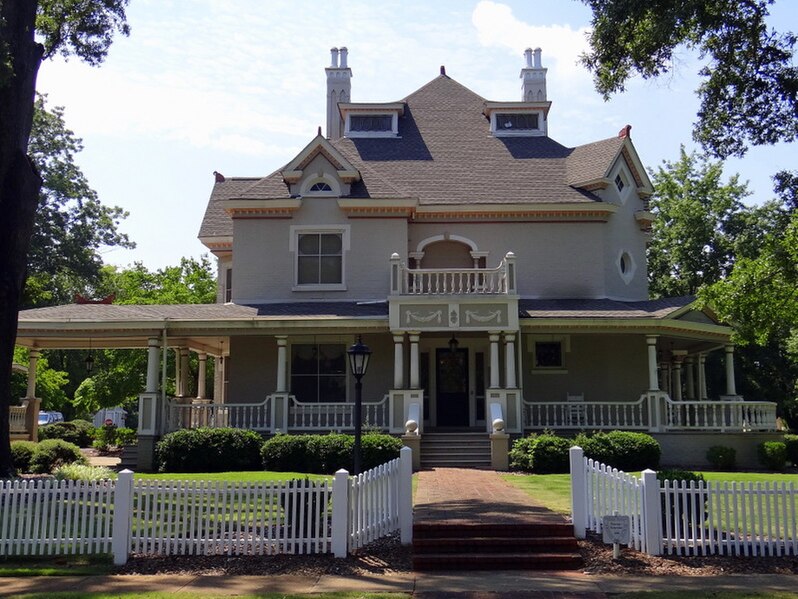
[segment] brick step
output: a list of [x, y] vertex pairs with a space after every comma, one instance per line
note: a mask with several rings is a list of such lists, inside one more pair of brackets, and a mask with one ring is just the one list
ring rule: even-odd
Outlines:
[[491, 457], [489, 449], [483, 450], [470, 448], [457, 450], [453, 450], [437, 449], [433, 450], [426, 448], [422, 448], [422, 460], [426, 452], [427, 457], [444, 458], [461, 458], [478, 457], [484, 459]]
[[491, 469], [492, 465], [490, 459], [486, 458], [464, 459], [458, 459], [439, 460], [434, 460], [430, 459], [421, 461], [421, 465], [422, 469], [443, 467], [450, 468], [477, 469]]
[[574, 570], [583, 567], [583, 561], [579, 553], [472, 553], [468, 554], [429, 554], [413, 555], [413, 569], [418, 571], [441, 570]]
[[516, 523], [464, 523], [448, 524], [437, 522], [416, 522], [413, 527], [413, 539], [437, 539], [454, 538], [458, 539], [471, 538], [497, 538], [504, 539], [508, 538], [555, 537], [573, 537], [573, 525], [562, 522]]
[[138, 461], [138, 445], [132, 445], [130, 446], [123, 446], [121, 456], [119, 467], [120, 470], [125, 469], [137, 470]]
[[413, 540], [413, 555], [433, 554], [509, 553], [543, 553], [566, 552], [578, 552], [578, 544], [575, 537], [513, 537], [509, 538], [483, 537], [422, 538]]

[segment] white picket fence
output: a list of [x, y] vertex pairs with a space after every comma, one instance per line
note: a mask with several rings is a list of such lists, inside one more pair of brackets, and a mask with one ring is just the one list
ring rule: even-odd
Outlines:
[[644, 470], [640, 479], [585, 458], [582, 449], [574, 446], [570, 451], [572, 515], [576, 537], [583, 538], [587, 530], [600, 531], [603, 516], [616, 514], [630, 516], [631, 536], [629, 546], [650, 554], [764, 556], [798, 555], [798, 521], [796, 517], [798, 492], [793, 483], [710, 483], [690, 481], [658, 481], [654, 470]]
[[132, 471], [121, 471], [117, 481], [84, 482], [43, 480], [0, 481], [0, 556], [86, 554], [113, 553], [115, 564], [125, 564], [130, 554], [191, 555], [241, 555], [333, 553], [338, 558], [400, 528], [402, 544], [412, 542], [412, 452], [404, 447], [397, 459], [355, 477], [340, 469], [332, 481], [300, 480], [266, 483], [195, 481], [134, 480]]

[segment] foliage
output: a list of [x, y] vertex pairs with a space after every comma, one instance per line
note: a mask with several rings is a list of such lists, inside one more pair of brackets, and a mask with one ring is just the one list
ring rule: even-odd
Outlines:
[[661, 456], [661, 448], [658, 442], [649, 434], [624, 431], [612, 431], [608, 433], [580, 434], [573, 442], [584, 450], [585, 456], [623, 471], [629, 472], [642, 470], [648, 468], [654, 469], [658, 468]]
[[82, 150], [82, 141], [65, 125], [63, 107], [46, 108], [46, 96], [37, 95], [29, 148], [29, 153], [39, 169], [43, 180], [28, 260], [28, 277], [23, 305], [29, 307], [70, 303], [75, 293], [84, 293], [87, 287], [95, 287], [99, 282], [102, 260], [99, 250], [104, 247], [118, 247], [131, 248], [135, 246], [126, 235], [119, 232], [118, 225], [128, 215], [120, 208], [103, 205], [75, 161], [75, 155]]
[[106, 480], [116, 480], [117, 474], [111, 469], [104, 467], [93, 466], [76, 463], [61, 465], [53, 471], [53, 476], [58, 480], [64, 480], [85, 481], [92, 482]]
[[76, 462], [82, 464], [86, 464], [87, 462], [76, 445], [57, 439], [49, 439], [38, 443], [30, 462], [30, 472], [37, 474], [48, 474], [54, 471], [59, 466]]
[[728, 471], [736, 469], [736, 451], [734, 448], [725, 446], [712, 446], [707, 450], [706, 457], [707, 461], [715, 468], [719, 470]]
[[92, 447], [102, 452], [105, 452], [109, 450], [110, 446], [115, 445], [116, 439], [116, 427], [112, 425], [104, 425], [96, 429], [95, 438], [92, 444]]
[[[62, 370], [50, 367], [49, 361], [46, 355], [42, 355], [37, 361], [36, 368], [36, 396], [42, 400], [41, 409], [63, 411], [64, 406], [68, 405], [68, 398], [63, 388], [68, 382], [68, 373]], [[21, 373], [16, 373], [12, 380], [12, 398], [24, 398], [27, 393], [27, 377]], [[29, 365], [28, 350], [21, 347], [15, 347], [14, 354], [14, 362], [27, 366]]]
[[769, 470], [780, 471], [784, 469], [788, 457], [787, 452], [787, 447], [785, 443], [781, 441], [766, 441], [757, 446], [758, 459], [763, 466]]
[[60, 439], [78, 446], [79, 447], [90, 447], [95, 437], [96, 430], [92, 423], [82, 420], [75, 420], [67, 422], [60, 422], [39, 427], [39, 440]]
[[532, 433], [526, 437], [522, 437], [513, 442], [512, 446], [509, 453], [509, 464], [511, 469], [524, 471], [528, 472], [532, 472], [531, 455], [532, 449], [536, 440], [537, 435]]
[[19, 440], [11, 442], [11, 451], [12, 463], [15, 471], [22, 473], [26, 473], [30, 471], [31, 460], [37, 448], [37, 443], [30, 441]]
[[212, 303], [216, 301], [217, 286], [216, 277], [208, 255], [202, 255], [199, 260], [192, 258], [182, 258], [178, 266], [171, 266], [153, 271], [148, 270], [140, 261], [123, 270], [113, 266], [104, 266], [102, 283], [98, 293], [103, 294], [116, 294], [115, 304], [191, 304]]
[[125, 427], [120, 427], [115, 430], [116, 434], [115, 445], [119, 447], [129, 445], [135, 445], [137, 442], [137, 433], [136, 429]]
[[695, 472], [678, 469], [665, 469], [657, 471], [657, 479], [662, 482], [666, 480], [673, 481], [686, 481], [687, 483], [694, 482], [696, 483], [705, 481], [703, 474], [699, 472]]
[[[295, 471], [319, 474], [332, 474], [339, 469], [353, 470], [353, 454], [354, 440], [353, 436], [339, 433], [333, 433], [324, 435], [295, 435], [279, 434], [266, 441], [261, 448], [263, 466], [269, 471]], [[402, 444], [399, 439], [386, 434], [376, 433], [366, 433], [361, 438], [361, 462], [362, 470], [368, 470], [398, 457]]]
[[582, 0], [593, 12], [592, 29], [589, 35], [590, 50], [582, 57], [583, 64], [593, 72], [596, 87], [606, 98], [617, 92], [623, 92], [628, 80], [638, 74], [645, 79], [658, 77], [673, 70], [680, 47], [696, 50], [706, 61], [699, 73], [703, 80], [697, 92], [701, 102], [693, 137], [717, 157], [742, 156], [749, 145], [773, 144], [778, 141], [793, 141], [798, 134], [798, 69], [792, 64], [796, 37], [793, 33], [780, 33], [768, 28], [766, 21], [770, 0], [660, 0], [656, 2], [640, 2], [636, 0]]
[[784, 441], [786, 449], [788, 462], [794, 466], [798, 466], [798, 435], [788, 434], [784, 436]]
[[569, 472], [569, 450], [572, 445], [571, 440], [547, 433], [537, 435], [533, 435], [517, 440], [510, 451], [511, 468], [542, 474], [559, 473]]
[[159, 472], [215, 472], [257, 469], [260, 465], [260, 449], [263, 439], [253, 431], [238, 429], [221, 429], [199, 428], [179, 430], [165, 435], [156, 446], [156, 460]]

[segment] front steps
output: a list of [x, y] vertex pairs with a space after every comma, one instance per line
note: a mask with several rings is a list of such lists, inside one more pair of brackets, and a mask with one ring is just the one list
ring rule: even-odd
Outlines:
[[505, 523], [419, 522], [413, 526], [413, 569], [419, 571], [442, 570], [572, 570], [581, 568], [583, 563], [571, 525], [563, 523]]
[[420, 459], [422, 468], [446, 467], [453, 468], [491, 468], [491, 453], [490, 438], [486, 432], [424, 432], [421, 436], [421, 442]]

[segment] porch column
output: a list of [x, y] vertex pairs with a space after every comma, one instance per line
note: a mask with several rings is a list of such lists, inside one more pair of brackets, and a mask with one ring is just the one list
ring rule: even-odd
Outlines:
[[183, 386], [182, 379], [182, 370], [181, 366], [182, 362], [181, 355], [181, 347], [174, 347], [175, 359], [175, 395], [179, 397], [182, 395], [182, 390]]
[[509, 389], [513, 389], [517, 387], [516, 380], [515, 347], [514, 339], [516, 334], [504, 332], [504, 336], [506, 353], [505, 354], [505, 387]]
[[404, 347], [404, 333], [393, 333], [394, 349], [394, 389], [404, 389], [404, 367], [403, 363]]
[[145, 393], [157, 393], [158, 389], [160, 357], [160, 342], [159, 338], [148, 338], [148, 352], [147, 371], [145, 389]]
[[419, 346], [420, 332], [409, 332], [410, 346], [410, 389], [418, 389], [420, 385], [419, 378]]
[[725, 356], [726, 378], [726, 395], [733, 396], [737, 395], [735, 382], [734, 361], [734, 346], [730, 344], [725, 346]]
[[[35, 349], [30, 349], [28, 353], [29, 364], [28, 367], [28, 375], [26, 397], [30, 399], [35, 398], [36, 382], [36, 369], [38, 360], [41, 354], [39, 350]], [[38, 419], [38, 414], [36, 416]]]
[[180, 396], [184, 397], [188, 394], [189, 382], [188, 377], [189, 355], [189, 347], [182, 347], [180, 350], [180, 375], [181, 383]]
[[685, 357], [686, 383], [686, 399], [691, 401], [695, 399], [694, 364], [694, 357]]
[[287, 336], [276, 336], [278, 348], [277, 373], [276, 393], [283, 393], [287, 392], [287, 382], [286, 378], [287, 368]]
[[699, 354], [698, 367], [699, 388], [698, 391], [700, 400], [706, 400], [708, 397], [706, 381], [706, 370], [705, 366], [706, 358], [706, 354]]
[[198, 367], [197, 390], [197, 399], [205, 399], [206, 393], [206, 382], [207, 360], [207, 354], [203, 353], [198, 353]]
[[658, 336], [654, 335], [648, 335], [646, 338], [648, 349], [648, 359], [649, 381], [649, 390], [654, 391], [660, 390], [658, 375], [657, 353], [657, 349], [656, 345]]
[[673, 370], [673, 399], [680, 402], [683, 398], [682, 389], [682, 364], [686, 350], [672, 350]]
[[500, 334], [497, 332], [489, 332], [490, 348], [490, 388], [500, 388], [499, 363], [499, 345]]

